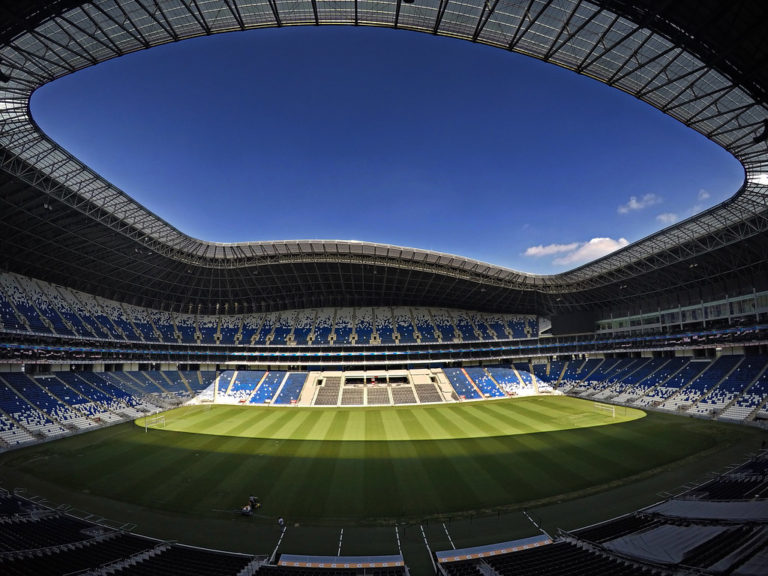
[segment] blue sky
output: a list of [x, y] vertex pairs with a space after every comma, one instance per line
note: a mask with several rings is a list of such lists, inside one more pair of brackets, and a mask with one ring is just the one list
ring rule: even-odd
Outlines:
[[575, 73], [508, 52], [461, 41], [401, 31], [342, 27], [309, 27], [232, 33], [187, 41], [125, 56], [61, 79], [40, 89], [32, 98], [32, 115], [48, 135], [145, 206], [190, 236], [217, 242], [295, 239], [338, 239], [371, 241], [449, 252], [528, 272], [547, 274], [569, 269], [726, 199], [740, 186], [744, 175], [739, 164], [714, 144], [642, 102]]

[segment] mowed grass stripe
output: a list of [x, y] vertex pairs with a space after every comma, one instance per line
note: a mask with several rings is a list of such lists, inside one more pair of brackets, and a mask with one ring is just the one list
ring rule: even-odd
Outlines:
[[[592, 402], [562, 397], [534, 397], [483, 402], [421, 406], [342, 408], [243, 406], [224, 406], [202, 407], [185, 407], [165, 413], [166, 429], [171, 430], [256, 438], [361, 441], [396, 440], [437, 440], [441, 439], [483, 437], [609, 424], [641, 417], [643, 412], [631, 410], [626, 418], [612, 419], [610, 415], [591, 409]], [[343, 427], [327, 427], [334, 414], [347, 413], [347, 425]], [[431, 419], [432, 427], [402, 425], [399, 414], [410, 423], [418, 419]], [[383, 426], [368, 427], [365, 422], [374, 413], [379, 413]], [[221, 410], [222, 419], [213, 423], [209, 414]], [[141, 418], [137, 424], [144, 425]]]
[[487, 437], [505, 435], [509, 435], [509, 420], [505, 420], [491, 416], [492, 412], [488, 410], [479, 402], [456, 414], [464, 424], [464, 429], [473, 431], [469, 436], [474, 437]]

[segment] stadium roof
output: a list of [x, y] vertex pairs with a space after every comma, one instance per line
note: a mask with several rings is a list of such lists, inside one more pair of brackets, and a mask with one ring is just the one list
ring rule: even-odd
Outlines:
[[[763, 289], [768, 277], [768, 107], [768, 42], [763, 30], [768, 4], [756, 2], [679, 1], [483, 0], [348, 1], [198, 0], [193, 2], [153, 0], [37, 1], [4, 2], [0, 10], [0, 267], [118, 300], [156, 307], [203, 311], [245, 309], [264, 310], [311, 306], [382, 305], [438, 305], [488, 310], [547, 313], [613, 306], [618, 302], [638, 301], [660, 306], [683, 295], [690, 300], [732, 293], [751, 287]], [[124, 54], [181, 39], [234, 30], [302, 24], [351, 24], [394, 27], [459, 38], [529, 55], [589, 76], [631, 94], [691, 127], [731, 152], [745, 166], [745, 184], [730, 200], [592, 263], [552, 277], [532, 275], [452, 255], [372, 243], [319, 240], [219, 244], [191, 238], [144, 208], [48, 139], [30, 117], [29, 99], [34, 89], [61, 76]]]

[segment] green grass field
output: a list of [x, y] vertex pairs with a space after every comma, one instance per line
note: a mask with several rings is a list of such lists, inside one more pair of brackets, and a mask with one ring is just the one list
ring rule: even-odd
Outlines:
[[[184, 407], [164, 413], [165, 421], [162, 430], [222, 436], [279, 440], [392, 442], [430, 440], [450, 440], [497, 437], [565, 430], [620, 423], [643, 417], [645, 413], [637, 409], [618, 407], [614, 413], [595, 409], [593, 402], [571, 398], [542, 396], [505, 401], [390, 407], [319, 408], [207, 405]], [[139, 426], [146, 425], [143, 418], [136, 421]]]
[[618, 483], [735, 439], [742, 429], [718, 427], [699, 421], [618, 408], [616, 416], [595, 410], [592, 402], [565, 397], [537, 397], [489, 402], [427, 406], [370, 408], [289, 408], [218, 406], [185, 407], [165, 413], [165, 428], [144, 431], [143, 422], [106, 429], [2, 455], [0, 466], [66, 489], [159, 511], [212, 517], [230, 513], [243, 505], [249, 493], [259, 495], [264, 503], [260, 513], [267, 522], [281, 515], [296, 521], [321, 523], [336, 520], [355, 523], [452, 515], [456, 516], [560, 499]]

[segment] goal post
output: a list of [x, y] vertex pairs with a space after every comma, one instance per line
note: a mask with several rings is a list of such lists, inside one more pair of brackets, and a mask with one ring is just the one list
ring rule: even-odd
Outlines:
[[156, 428], [160, 427], [165, 428], [166, 425], [165, 416], [164, 414], [157, 413], [145, 416], [144, 420], [145, 424], [145, 433], [148, 432], [148, 428], [151, 427]]
[[616, 417], [616, 405], [605, 404], [597, 402], [593, 402], [593, 407], [596, 412], [600, 412], [610, 414], [612, 418]]

